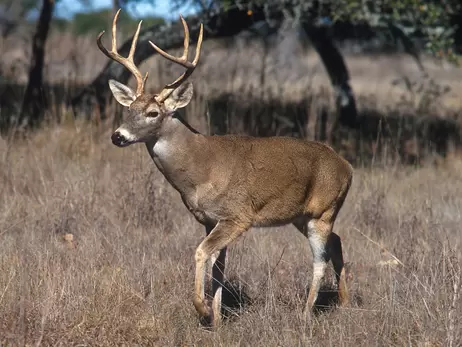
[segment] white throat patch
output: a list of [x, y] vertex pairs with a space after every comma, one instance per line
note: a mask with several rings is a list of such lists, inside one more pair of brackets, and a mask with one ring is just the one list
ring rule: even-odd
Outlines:
[[153, 151], [156, 156], [162, 159], [163, 158], [167, 158], [171, 152], [171, 146], [169, 142], [167, 140], [163, 139], [159, 139], [155, 144], [153, 148]]

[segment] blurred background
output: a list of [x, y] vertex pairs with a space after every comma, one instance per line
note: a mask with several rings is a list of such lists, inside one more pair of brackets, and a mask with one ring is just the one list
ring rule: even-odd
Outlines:
[[[444, 156], [460, 146], [460, 93], [462, 73], [457, 65], [462, 44], [462, 34], [458, 24], [462, 17], [461, 7], [457, 1], [391, 0], [378, 2], [349, 0], [339, 1], [292, 1], [144, 0], [56, 0], [52, 1], [0, 0], [0, 108], [0, 125], [3, 135], [11, 129], [35, 128], [44, 120], [61, 120], [63, 116], [82, 117], [90, 120], [111, 118], [113, 127], [120, 123], [123, 115], [108, 92], [107, 80], [111, 78], [131, 83], [131, 77], [123, 68], [108, 60], [97, 48], [95, 41], [98, 32], [109, 29], [116, 9], [123, 8], [118, 27], [118, 43], [122, 53], [127, 53], [129, 42], [140, 19], [144, 21], [136, 59], [143, 71], [149, 71], [148, 89], [154, 91], [169, 81], [179, 70], [170, 63], [159, 59], [147, 42], [151, 39], [164, 49], [174, 52], [182, 45], [182, 31], [179, 21], [180, 12], [186, 17], [191, 29], [193, 44], [197, 37], [199, 21], [204, 22], [206, 29], [202, 60], [193, 77], [198, 100], [193, 111], [187, 111], [190, 121], [202, 130], [215, 134], [237, 132], [264, 136], [272, 134], [297, 136], [328, 141], [352, 161], [367, 161], [386, 150], [388, 156], [415, 164], [430, 154]], [[109, 45], [110, 35], [106, 34], [103, 41]]]

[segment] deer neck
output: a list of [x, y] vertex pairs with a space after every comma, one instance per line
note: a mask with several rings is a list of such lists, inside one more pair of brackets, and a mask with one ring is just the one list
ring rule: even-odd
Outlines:
[[208, 175], [208, 169], [206, 165], [201, 165], [202, 158], [207, 157], [204, 152], [208, 149], [204, 145], [205, 137], [194, 129], [185, 121], [177, 116], [172, 116], [164, 125], [161, 133], [156, 140], [146, 142], [147, 149], [156, 166], [170, 183], [175, 188], [182, 194], [186, 193], [205, 181]]

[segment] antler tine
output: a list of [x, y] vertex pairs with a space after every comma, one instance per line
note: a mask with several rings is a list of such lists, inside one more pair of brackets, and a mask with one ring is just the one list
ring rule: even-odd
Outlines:
[[117, 22], [121, 9], [119, 9], [114, 16], [112, 26], [112, 41], [111, 39], [112, 45], [111, 50], [116, 54], [118, 54], [117, 45]]
[[184, 49], [183, 53], [182, 58], [187, 61], [188, 57], [189, 49], [189, 29], [187, 24], [185, 20], [181, 14], [180, 13], [180, 18], [182, 22], [184, 30]]
[[101, 41], [103, 34], [104, 36], [105, 31], [103, 31], [98, 35], [97, 40], [97, 44], [99, 48], [106, 56], [115, 61], [119, 63], [128, 69], [132, 73], [135, 78], [137, 82], [136, 94], [138, 96], [144, 93], [144, 87], [148, 76], [147, 72], [144, 79], [140, 71], [136, 66], [134, 62], [134, 55], [142, 23], [142, 21], [139, 22], [138, 26], [133, 38], [129, 54], [127, 58], [122, 57], [118, 52], [117, 47], [117, 22], [121, 9], [119, 9], [116, 13], [113, 20], [112, 29], [112, 44], [111, 51], [108, 51], [104, 46]]
[[196, 67], [200, 57], [200, 52], [202, 44], [203, 38], [203, 23], [200, 24], [200, 31], [196, 49], [195, 57], [193, 62], [188, 61], [189, 45], [189, 29], [187, 24], [183, 17], [180, 15], [181, 20], [184, 28], [184, 46], [183, 55], [180, 57], [176, 57], [169, 54], [150, 41], [149, 42], [152, 46], [159, 54], [165, 58], [186, 68], [186, 71], [172, 83], [166, 85], [162, 91], [158, 95], [156, 99], [159, 103], [163, 102], [170, 94], [192, 74]]
[[129, 58], [132, 62], [134, 58], [135, 49], [136, 51], [136, 46], [138, 39], [141, 27], [143, 21], [141, 19], [137, 27], [137, 29], [134, 35], [128, 58], [128, 60]]
[[195, 58], [191, 64], [188, 60], [189, 65], [190, 63], [191, 69], [190, 69], [186, 71], [185, 72], [173, 82], [167, 85], [167, 87], [173, 87], [175, 88], [191, 75], [195, 68], [198, 62], [200, 57], [200, 53], [203, 37], [203, 25], [201, 22], [200, 27], [200, 31], [198, 41], [196, 48]]
[[171, 61], [187, 68], [193, 67], [192, 66], [192, 64], [187, 60], [188, 56], [189, 48], [189, 29], [187, 24], [183, 17], [180, 14], [180, 18], [182, 22], [184, 29], [184, 46], [183, 55], [180, 57], [176, 57], [166, 52], [157, 46], [157, 45], [150, 41], [149, 42], [156, 51], [165, 58]]
[[201, 46], [202, 46], [203, 38], [203, 25], [201, 22], [200, 27], [200, 31], [198, 40], [196, 48], [195, 57], [192, 64], [195, 66], [196, 66], [200, 58]]

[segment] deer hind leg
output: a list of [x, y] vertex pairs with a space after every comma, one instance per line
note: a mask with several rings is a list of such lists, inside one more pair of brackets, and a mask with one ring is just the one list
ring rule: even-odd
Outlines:
[[[223, 272], [221, 268], [222, 266], [224, 271], [224, 261], [225, 252], [220, 252], [225, 248], [239, 236], [249, 228], [251, 224], [245, 224], [229, 221], [220, 221], [198, 247], [195, 254], [196, 267], [195, 282], [195, 292], [193, 302], [196, 310], [200, 316], [207, 324], [219, 322], [220, 318], [212, 316], [215, 312], [210, 309], [205, 300], [204, 286], [205, 278], [206, 263], [214, 254], [218, 255], [214, 265], [215, 273], [219, 278], [218, 272]], [[213, 295], [217, 297], [216, 302], [220, 299], [221, 293], [221, 288], [219, 291], [217, 284], [215, 283], [216, 292]], [[224, 260], [216, 263], [220, 260], [220, 255]]]
[[321, 220], [313, 220], [308, 223], [308, 230], [307, 235], [312, 253], [313, 259], [313, 275], [308, 297], [304, 313], [311, 312], [315, 304], [324, 277], [327, 264], [330, 259], [330, 255], [328, 249], [328, 242], [331, 229], [331, 225]]
[[301, 233], [308, 238], [313, 258], [313, 276], [306, 305], [304, 310], [304, 314], [309, 314], [313, 308], [318, 295], [329, 259], [328, 242], [331, 229], [331, 224], [319, 219], [312, 220], [307, 223], [298, 222], [294, 224]]
[[348, 296], [341, 241], [340, 237], [332, 231], [333, 223], [324, 221], [321, 219], [313, 220], [308, 223], [304, 223], [298, 222], [294, 224], [301, 233], [309, 239], [311, 249], [313, 256], [313, 278], [305, 310], [305, 314], [311, 311], [316, 301], [322, 281], [324, 276], [328, 261], [332, 260], [335, 273], [335, 284], [337, 287], [339, 298], [339, 304], [342, 306], [348, 304]]

